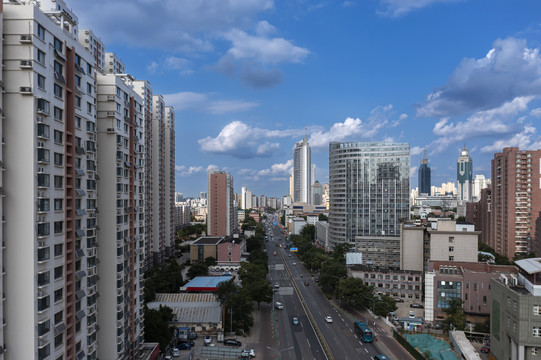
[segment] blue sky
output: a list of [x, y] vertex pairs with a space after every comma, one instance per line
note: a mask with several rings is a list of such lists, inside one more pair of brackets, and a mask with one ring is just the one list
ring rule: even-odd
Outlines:
[[522, 149], [541, 149], [541, 3], [537, 0], [354, 0], [347, 1], [267, 0], [66, 0], [79, 17], [81, 28], [91, 28], [105, 42], [107, 51], [115, 52], [126, 65], [126, 70], [137, 78], [150, 80], [155, 94], [163, 94], [176, 111], [176, 190], [187, 195], [197, 195], [206, 189], [206, 170], [212, 167], [232, 172], [236, 192], [243, 186], [259, 195], [280, 196], [288, 194], [288, 181], [294, 144], [302, 139], [306, 129], [312, 149], [312, 161], [317, 167], [317, 178], [322, 184], [328, 181], [328, 141], [387, 141], [408, 142], [411, 147], [411, 188], [417, 187], [417, 170], [425, 148], [428, 152], [434, 185], [456, 180], [456, 160], [462, 147], [467, 145], [473, 159], [474, 173], [490, 177], [490, 159], [505, 146], [517, 146]]

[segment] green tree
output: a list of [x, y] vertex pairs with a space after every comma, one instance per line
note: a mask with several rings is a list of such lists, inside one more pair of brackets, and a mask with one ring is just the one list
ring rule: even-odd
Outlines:
[[314, 241], [315, 237], [315, 225], [310, 224], [306, 224], [308, 225], [303, 226], [300, 233], [301, 237], [311, 243]]
[[365, 285], [362, 279], [350, 277], [340, 279], [336, 288], [335, 295], [339, 299], [341, 304], [347, 307], [360, 307], [364, 305], [367, 298], [371, 298], [373, 288], [369, 286]]
[[476, 323], [474, 327], [474, 331], [477, 332], [485, 333], [489, 334], [490, 332], [490, 318], [487, 319], [487, 320], [481, 323]]
[[344, 262], [334, 259], [329, 259], [323, 263], [320, 271], [319, 280], [320, 286], [325, 290], [333, 293], [340, 279], [347, 277], [347, 272], [346, 267]]
[[374, 302], [375, 308], [374, 310], [376, 315], [386, 317], [389, 312], [393, 312], [397, 309], [396, 302], [392, 297], [386, 294], [381, 296]]
[[345, 253], [348, 252], [349, 248], [349, 245], [343, 243], [339, 243], [341, 244], [336, 245], [333, 250], [332, 255], [333, 258], [338, 260], [345, 261], [344, 256]]
[[466, 323], [466, 318], [462, 308], [463, 300], [459, 298], [452, 298], [447, 301], [447, 307], [442, 310], [446, 313], [447, 317], [444, 322], [449, 330], [452, 326], [458, 330], [464, 330]]
[[160, 306], [158, 310], [150, 309], [145, 306], [144, 308], [145, 330], [144, 334], [145, 338], [145, 342], [159, 342], [161, 349], [165, 349], [172, 339], [173, 329], [169, 327], [169, 323], [174, 317], [172, 309], [166, 306]]
[[244, 286], [243, 283], [243, 289], [246, 289], [247, 294], [252, 300], [257, 302], [258, 306], [258, 311], [260, 308], [260, 303], [263, 302], [269, 303], [272, 301], [273, 293], [273, 289], [269, 283], [267, 282], [265, 278], [258, 278]]
[[207, 257], [206, 259], [205, 257], [205, 262], [204, 262], [207, 267], [210, 266], [215, 266], [217, 263], [216, 258], [212, 257]]
[[281, 224], [284, 226], [286, 225], [285, 222], [285, 215], [282, 215], [280, 219]]
[[318, 220], [321, 221], [328, 221], [328, 217], [325, 214], [321, 213], [320, 215], [319, 213]]
[[264, 266], [256, 263], [252, 263], [242, 262], [238, 273], [239, 278], [244, 286], [248, 284], [257, 280], [261, 279], [266, 280], [267, 270]]
[[197, 263], [191, 265], [186, 274], [188, 278], [192, 279], [198, 276], [208, 276], [208, 266], [204, 264]]

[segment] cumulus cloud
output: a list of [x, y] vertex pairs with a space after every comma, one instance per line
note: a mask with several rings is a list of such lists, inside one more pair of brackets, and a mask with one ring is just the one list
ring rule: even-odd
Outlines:
[[416, 175], [418, 167], [416, 166], [414, 166], [410, 168], [410, 175], [409, 173], [410, 178], [414, 177]]
[[178, 70], [181, 75], [189, 75], [193, 73], [194, 72], [191, 68], [191, 61], [188, 60], [184, 58], [181, 58], [173, 56], [168, 56], [165, 60], [164, 64], [166, 68], [176, 70]]
[[415, 156], [420, 154], [423, 153], [424, 149], [424, 148], [417, 146], [415, 146], [410, 148], [410, 155]]
[[425, 102], [418, 107], [417, 113], [418, 117], [445, 117], [465, 114], [471, 112], [495, 108], [516, 98], [541, 95], [541, 57], [539, 53], [539, 48], [527, 48], [526, 40], [513, 38], [496, 40], [491, 50], [481, 59], [465, 58], [449, 78], [446, 84], [435, 90], [427, 96]]
[[433, 5], [439, 3], [449, 3], [462, 1], [464, 0], [380, 0], [380, 4], [382, 9], [378, 11], [379, 14], [384, 16], [393, 17], [393, 18], [402, 16], [412, 11]]
[[187, 167], [183, 165], [179, 166], [180, 165], [176, 165], [175, 168], [176, 173], [180, 176], [185, 177], [190, 176], [194, 174], [199, 173], [204, 171], [204, 168], [200, 166], [193, 166]]
[[261, 156], [269, 156], [271, 155], [273, 151], [279, 149], [280, 145], [279, 143], [275, 143], [265, 142], [257, 147], [256, 155]]
[[269, 36], [276, 32], [276, 28], [266, 21], [260, 21], [255, 28], [255, 36], [239, 29], [233, 29], [223, 34], [224, 38], [231, 42], [231, 47], [227, 52], [218, 62], [215, 67], [219, 71], [224, 74], [231, 77], [239, 77], [244, 84], [256, 88], [274, 87], [283, 81], [283, 74], [276, 66], [282, 63], [301, 63], [309, 54], [309, 50], [295, 45], [290, 41], [283, 38]]
[[486, 153], [492, 153], [502, 151], [503, 148], [508, 147], [517, 147], [521, 149], [536, 150], [541, 148], [541, 137], [536, 132], [536, 128], [530, 125], [526, 125], [521, 131], [513, 135], [508, 138], [495, 141], [490, 145], [485, 146], [481, 148], [481, 152]]
[[216, 95], [212, 94], [207, 94], [191, 92], [181, 92], [177, 93], [164, 95], [164, 98], [167, 104], [173, 106], [176, 111], [189, 110], [213, 114], [217, 115], [226, 113], [246, 111], [258, 106], [260, 103], [242, 100], [213, 100], [210, 98]]
[[528, 103], [533, 100], [533, 97], [519, 97], [505, 103], [499, 107], [489, 110], [479, 111], [473, 114], [464, 121], [453, 122], [448, 118], [444, 118], [438, 121], [434, 126], [433, 131], [439, 138], [432, 143], [429, 147], [435, 152], [441, 152], [446, 150], [450, 144], [463, 141], [477, 137], [485, 137], [497, 135], [506, 135], [517, 132], [520, 127], [512, 120], [520, 114], [528, 110]]
[[79, 17], [81, 28], [91, 28], [107, 43], [124, 43], [134, 46], [155, 48], [177, 52], [211, 51], [214, 47], [211, 41], [217, 33], [227, 31], [234, 27], [239, 28], [246, 28], [253, 25], [255, 17], [273, 8], [275, 3], [271, 0], [225, 0], [221, 1], [207, 0], [186, 0], [164, 1], [132, 0], [71, 0], [70, 5]]
[[291, 159], [283, 163], [276, 163], [272, 165], [269, 169], [258, 170], [252, 169], [242, 169], [237, 172], [237, 174], [249, 179], [252, 181], [258, 181], [262, 179], [273, 181], [284, 181], [289, 180], [289, 175], [292, 171], [293, 167], [293, 160]]

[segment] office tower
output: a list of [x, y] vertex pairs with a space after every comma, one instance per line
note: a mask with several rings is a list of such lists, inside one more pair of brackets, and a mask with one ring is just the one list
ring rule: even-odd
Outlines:
[[98, 223], [100, 228], [98, 273], [102, 274], [98, 285], [101, 296], [97, 299], [98, 307], [97, 317], [100, 328], [97, 338], [99, 345], [99, 357], [107, 359], [134, 358], [137, 353], [137, 346], [144, 341], [143, 326], [140, 320], [143, 315], [143, 278], [139, 275], [143, 272], [145, 246], [144, 241], [145, 230], [144, 197], [145, 188], [143, 159], [145, 154], [143, 135], [142, 98], [133, 90], [133, 77], [123, 74], [98, 74], [97, 78], [98, 142], [98, 173], [100, 180], [97, 187], [99, 196], [97, 202], [100, 212]]
[[1, 282], [3, 299], [0, 305], [3, 323], [0, 333], [1, 359], [56, 359], [97, 358], [96, 283], [96, 198], [97, 135], [95, 102], [96, 98], [94, 59], [79, 43], [77, 36], [78, 18], [60, 0], [54, 3], [42, 1], [41, 9], [30, 2], [3, 3], [3, 73], [2, 166], [6, 171], [2, 173], [3, 237], [2, 242], [3, 274]]
[[234, 212], [237, 211], [234, 201], [233, 178], [231, 174], [223, 171], [215, 170], [208, 171], [208, 197], [207, 236], [229, 236], [233, 234], [236, 226], [235, 221], [235, 216]]
[[511, 259], [517, 254], [524, 254], [534, 251], [541, 254], [540, 242], [541, 237], [538, 233], [539, 219], [541, 208], [541, 189], [539, 185], [541, 178], [540, 172], [541, 150], [532, 151], [519, 149], [515, 147], [504, 148], [502, 152], [494, 154], [494, 158], [491, 162], [491, 212], [492, 216], [490, 226], [489, 245], [500, 254], [504, 255]]
[[207, 199], [207, 192], [200, 192], [200, 198], [201, 200], [206, 199]]
[[245, 194], [246, 194], [245, 210], [252, 209], [250, 208], [255, 207], [255, 205], [253, 202], [253, 196], [251, 191], [247, 190]]
[[457, 161], [457, 183], [458, 197], [459, 201], [471, 201], [472, 195], [472, 183], [473, 179], [472, 174], [472, 160], [466, 147], [464, 146]]
[[295, 201], [294, 196], [294, 175], [293, 173], [289, 175], [289, 195], [291, 196], [291, 200], [294, 201]]
[[351, 243], [355, 241], [355, 236], [372, 236], [377, 235], [396, 236], [400, 234], [400, 220], [409, 218], [409, 177], [410, 159], [409, 144], [401, 143], [367, 142], [331, 142], [329, 146], [329, 172], [330, 200], [329, 223], [329, 239], [332, 245], [345, 242]]
[[428, 164], [428, 160], [426, 156], [426, 149], [425, 152], [425, 157], [421, 160], [421, 164], [418, 171], [418, 190], [420, 194], [426, 194], [430, 195], [431, 189], [431, 170]]
[[329, 209], [329, 202], [330, 196], [329, 189], [329, 185], [330, 184], [326, 183], [322, 186], [322, 205], [325, 205], [327, 210]]
[[311, 204], [314, 205], [321, 205], [322, 203], [322, 187], [320, 183], [316, 180], [312, 185], [312, 191], [311, 189], [312, 197]]
[[175, 202], [183, 202], [184, 200], [184, 194], [179, 192], [175, 192]]
[[310, 172], [311, 176], [310, 185], [312, 185], [316, 180], [316, 166], [315, 164], [311, 164], [311, 174]]
[[267, 205], [267, 199], [265, 195], [260, 195], [259, 200], [258, 198], [259, 202], [259, 207], [266, 207]]
[[299, 202], [310, 203], [311, 199], [311, 186], [312, 182], [311, 177], [311, 152], [306, 135], [302, 141], [297, 143], [294, 150], [294, 171], [293, 175], [294, 185], [294, 201]]

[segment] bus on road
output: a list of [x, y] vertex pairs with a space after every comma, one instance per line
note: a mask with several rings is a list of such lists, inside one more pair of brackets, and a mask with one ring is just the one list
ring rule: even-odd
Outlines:
[[354, 327], [357, 333], [361, 338], [362, 342], [368, 343], [373, 342], [373, 339], [372, 332], [366, 323], [359, 321], [355, 321], [354, 323]]

